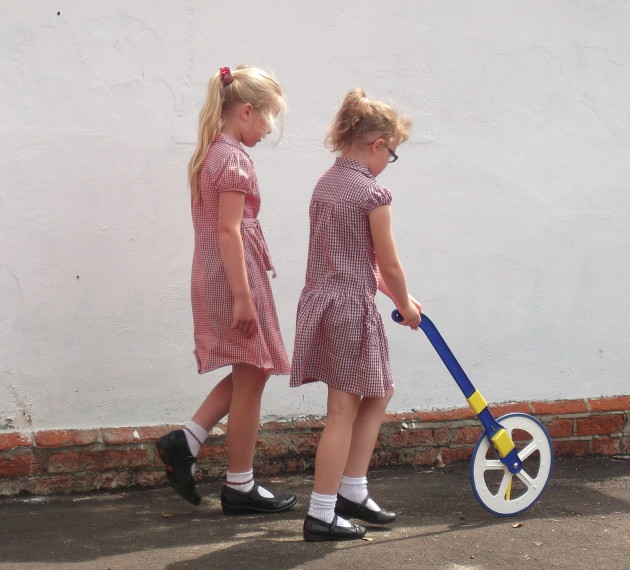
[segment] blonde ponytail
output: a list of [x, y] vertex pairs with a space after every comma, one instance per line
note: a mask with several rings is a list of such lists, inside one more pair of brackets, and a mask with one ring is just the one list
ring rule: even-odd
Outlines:
[[199, 122], [197, 143], [195, 151], [188, 164], [188, 177], [189, 183], [193, 196], [199, 197], [199, 174], [201, 170], [210, 145], [219, 132], [223, 125], [222, 111], [223, 103], [223, 99], [222, 95], [223, 85], [218, 71], [209, 81], [206, 100], [199, 113]]
[[342, 151], [354, 146], [359, 146], [375, 136], [383, 138], [388, 144], [397, 145], [407, 140], [411, 122], [408, 118], [400, 115], [388, 105], [381, 102], [368, 100], [364, 91], [356, 87], [347, 94], [329, 129], [326, 139], [326, 145], [333, 151]]

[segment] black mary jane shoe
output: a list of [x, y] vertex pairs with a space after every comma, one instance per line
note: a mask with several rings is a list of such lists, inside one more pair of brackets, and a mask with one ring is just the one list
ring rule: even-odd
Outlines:
[[381, 509], [377, 511], [372, 510], [366, 507], [369, 496], [361, 503], [353, 502], [338, 494], [335, 510], [335, 513], [345, 518], [356, 518], [368, 523], [380, 525], [384, 524], [388, 524], [392, 522], [396, 519], [396, 513]]
[[275, 495], [271, 498], [266, 498], [260, 495], [258, 491], [259, 484], [254, 482], [254, 486], [249, 492], [241, 492], [225, 485], [223, 486], [221, 494], [221, 503], [223, 513], [229, 515], [269, 513], [277, 513], [285, 511], [293, 507], [297, 501], [296, 495], [292, 494]]
[[194, 478], [191, 471], [191, 466], [196, 462], [196, 458], [191, 454], [184, 432], [182, 429], [170, 432], [158, 440], [156, 444], [159, 456], [166, 468], [167, 477], [170, 485], [181, 496], [194, 505], [200, 505], [201, 499], [196, 490]]
[[351, 527], [346, 527], [337, 525], [337, 518], [336, 514], [331, 523], [326, 522], [308, 515], [307, 515], [304, 522], [303, 529], [303, 536], [305, 541], [314, 542], [349, 540], [359, 539], [363, 538], [366, 532], [365, 528], [357, 524], [351, 523]]

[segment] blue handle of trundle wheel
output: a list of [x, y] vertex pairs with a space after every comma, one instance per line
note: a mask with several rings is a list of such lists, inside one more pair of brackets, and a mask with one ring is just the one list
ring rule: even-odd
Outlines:
[[[463, 393], [467, 400], [476, 390], [459, 364], [455, 357], [439, 332], [427, 315], [423, 313], [420, 326]], [[503, 428], [494, 418], [487, 406], [476, 415], [485, 428], [485, 435], [493, 446], [492, 436]], [[498, 457], [511, 473], [518, 473], [522, 468], [522, 463], [515, 447], [504, 457]], [[395, 309], [392, 313], [392, 319], [397, 322], [401, 322], [405, 319]]]
[[[476, 390], [440, 333], [429, 317], [422, 312], [420, 326], [454, 379], [467, 399], [473, 394]], [[392, 319], [397, 322], [402, 322], [404, 319], [397, 309], [392, 312]]]

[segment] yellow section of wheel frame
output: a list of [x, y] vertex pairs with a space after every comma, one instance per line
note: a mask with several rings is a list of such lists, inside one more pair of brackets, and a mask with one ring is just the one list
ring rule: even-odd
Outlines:
[[477, 415], [484, 409], [487, 407], [487, 403], [479, 391], [476, 390], [467, 400], [468, 403], [474, 414]]
[[515, 447], [515, 446], [511, 438], [505, 429], [500, 429], [491, 439], [493, 445], [499, 454], [500, 458], [506, 457]]

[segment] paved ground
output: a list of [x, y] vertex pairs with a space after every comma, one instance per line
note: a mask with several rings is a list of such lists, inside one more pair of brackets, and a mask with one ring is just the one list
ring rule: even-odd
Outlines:
[[435, 568], [439, 569], [518, 568], [630, 568], [630, 461], [607, 458], [562, 458], [557, 460], [552, 478], [542, 499], [525, 513], [515, 518], [497, 517], [485, 511], [472, 495], [467, 464], [456, 464], [443, 469], [388, 469], [371, 473], [371, 493], [383, 505], [400, 513], [392, 528], [368, 527], [370, 540], [341, 543], [305, 543], [301, 538], [301, 526], [312, 481], [309, 476], [292, 476], [270, 483], [269, 487], [292, 489], [301, 498], [294, 510], [275, 516], [222, 516], [218, 499], [220, 482], [200, 486], [205, 498], [200, 507], [189, 506], [168, 488], [89, 495], [0, 499], [0, 568], [17, 570], [46, 568], [81, 569], [275, 569], [382, 569]]

